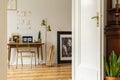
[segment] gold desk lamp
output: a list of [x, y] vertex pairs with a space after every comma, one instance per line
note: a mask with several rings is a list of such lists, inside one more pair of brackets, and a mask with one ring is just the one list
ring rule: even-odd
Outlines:
[[[48, 54], [47, 53], [47, 31], [51, 31], [50, 25], [47, 24], [47, 18], [45, 19], [43, 19], [41, 25], [42, 26], [44, 26], [45, 30], [45, 54]], [[45, 56], [45, 63], [46, 61], [46, 55]]]

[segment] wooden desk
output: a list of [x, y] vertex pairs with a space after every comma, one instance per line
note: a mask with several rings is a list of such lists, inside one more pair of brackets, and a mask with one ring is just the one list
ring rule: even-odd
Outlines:
[[[11, 48], [16, 48], [16, 45], [18, 44], [19, 47], [27, 47], [28, 45], [28, 43], [8, 43], [7, 46], [8, 44], [8, 59], [9, 63], [7, 64], [10, 64], [11, 51]], [[44, 45], [44, 43], [29, 43], [30, 45], [30, 47], [36, 47], [37, 49], [38, 61], [39, 64], [39, 49], [40, 47], [41, 54], [41, 58], [43, 61], [43, 54], [42, 49], [42, 45]]]

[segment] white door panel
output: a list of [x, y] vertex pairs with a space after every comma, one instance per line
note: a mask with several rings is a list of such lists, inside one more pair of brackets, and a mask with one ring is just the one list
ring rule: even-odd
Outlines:
[[[76, 73], [74, 74], [78, 75], [74, 77], [78, 77], [74, 79], [77, 80], [101, 80], [100, 75], [101, 77], [100, 62], [100, 57], [101, 59], [100, 55], [101, 51], [100, 52], [101, 48], [100, 41], [102, 40], [101, 35], [101, 25], [102, 24], [98, 24], [99, 27], [97, 27], [97, 24], [96, 19], [90, 19], [94, 16], [97, 16], [97, 12], [99, 12], [99, 16], [100, 16], [101, 12], [100, 9], [101, 11], [100, 5], [102, 0], [80, 0], [82, 1], [75, 0], [77, 4], [77, 1], [78, 1], [78, 7], [75, 6], [76, 13], [73, 14], [78, 15], [78, 17], [75, 16], [75, 20], [76, 20], [74, 23], [77, 29], [73, 30], [73, 34], [74, 36], [74, 32], [75, 30], [75, 34], [78, 33], [78, 35], [75, 35], [76, 39], [75, 42], [78, 39], [79, 39], [80, 43], [79, 45], [79, 41], [77, 46], [77, 42], [74, 43], [76, 43], [75, 47], [76, 47], [75, 55], [76, 55], [74, 59], [75, 59], [75, 66], [76, 70], [75, 68]], [[100, 23], [101, 19], [99, 17], [99, 23]], [[79, 51], [77, 47], [81, 48], [79, 49]], [[76, 66], [79, 65], [79, 68]], [[76, 56], [79, 55], [78, 57]], [[77, 30], [78, 32], [76, 32]], [[81, 37], [79, 38], [77, 37]], [[80, 61], [79, 59], [80, 57]]]
[[[80, 76], [79, 80], [97, 80], [98, 76], [98, 72], [96, 68], [90, 66], [80, 65], [79, 69], [80, 73], [79, 76]], [[85, 76], [86, 74], [86, 78]]]
[[81, 63], [84, 64], [91, 65], [92, 67], [92, 65], [97, 67], [97, 52], [98, 54], [97, 48], [100, 46], [97, 46], [97, 42], [99, 41], [97, 38], [97, 36], [100, 36], [96, 33], [98, 33], [97, 30], [99, 27], [98, 28], [96, 22], [93, 18], [92, 20], [91, 17], [96, 16], [97, 10], [97, 0], [89, 0], [89, 1], [87, 0], [83, 0], [81, 4], [82, 4], [81, 15], [82, 16], [81, 21], [81, 57], [82, 55], [81, 59]]

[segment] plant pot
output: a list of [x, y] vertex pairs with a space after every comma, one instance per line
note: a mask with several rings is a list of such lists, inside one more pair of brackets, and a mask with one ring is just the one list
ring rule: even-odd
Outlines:
[[38, 42], [41, 43], [43, 41], [40, 39], [38, 39]]
[[120, 80], [120, 77], [108, 77], [107, 75], [106, 80]]

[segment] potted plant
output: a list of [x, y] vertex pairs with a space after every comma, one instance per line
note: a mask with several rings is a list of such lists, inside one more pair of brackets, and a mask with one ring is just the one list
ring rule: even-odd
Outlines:
[[38, 42], [41, 42], [41, 31], [39, 31], [38, 36]]
[[120, 56], [117, 56], [113, 50], [110, 55], [108, 61], [105, 56], [104, 60], [104, 64], [106, 73], [107, 77], [106, 75], [106, 80], [120, 80]]

